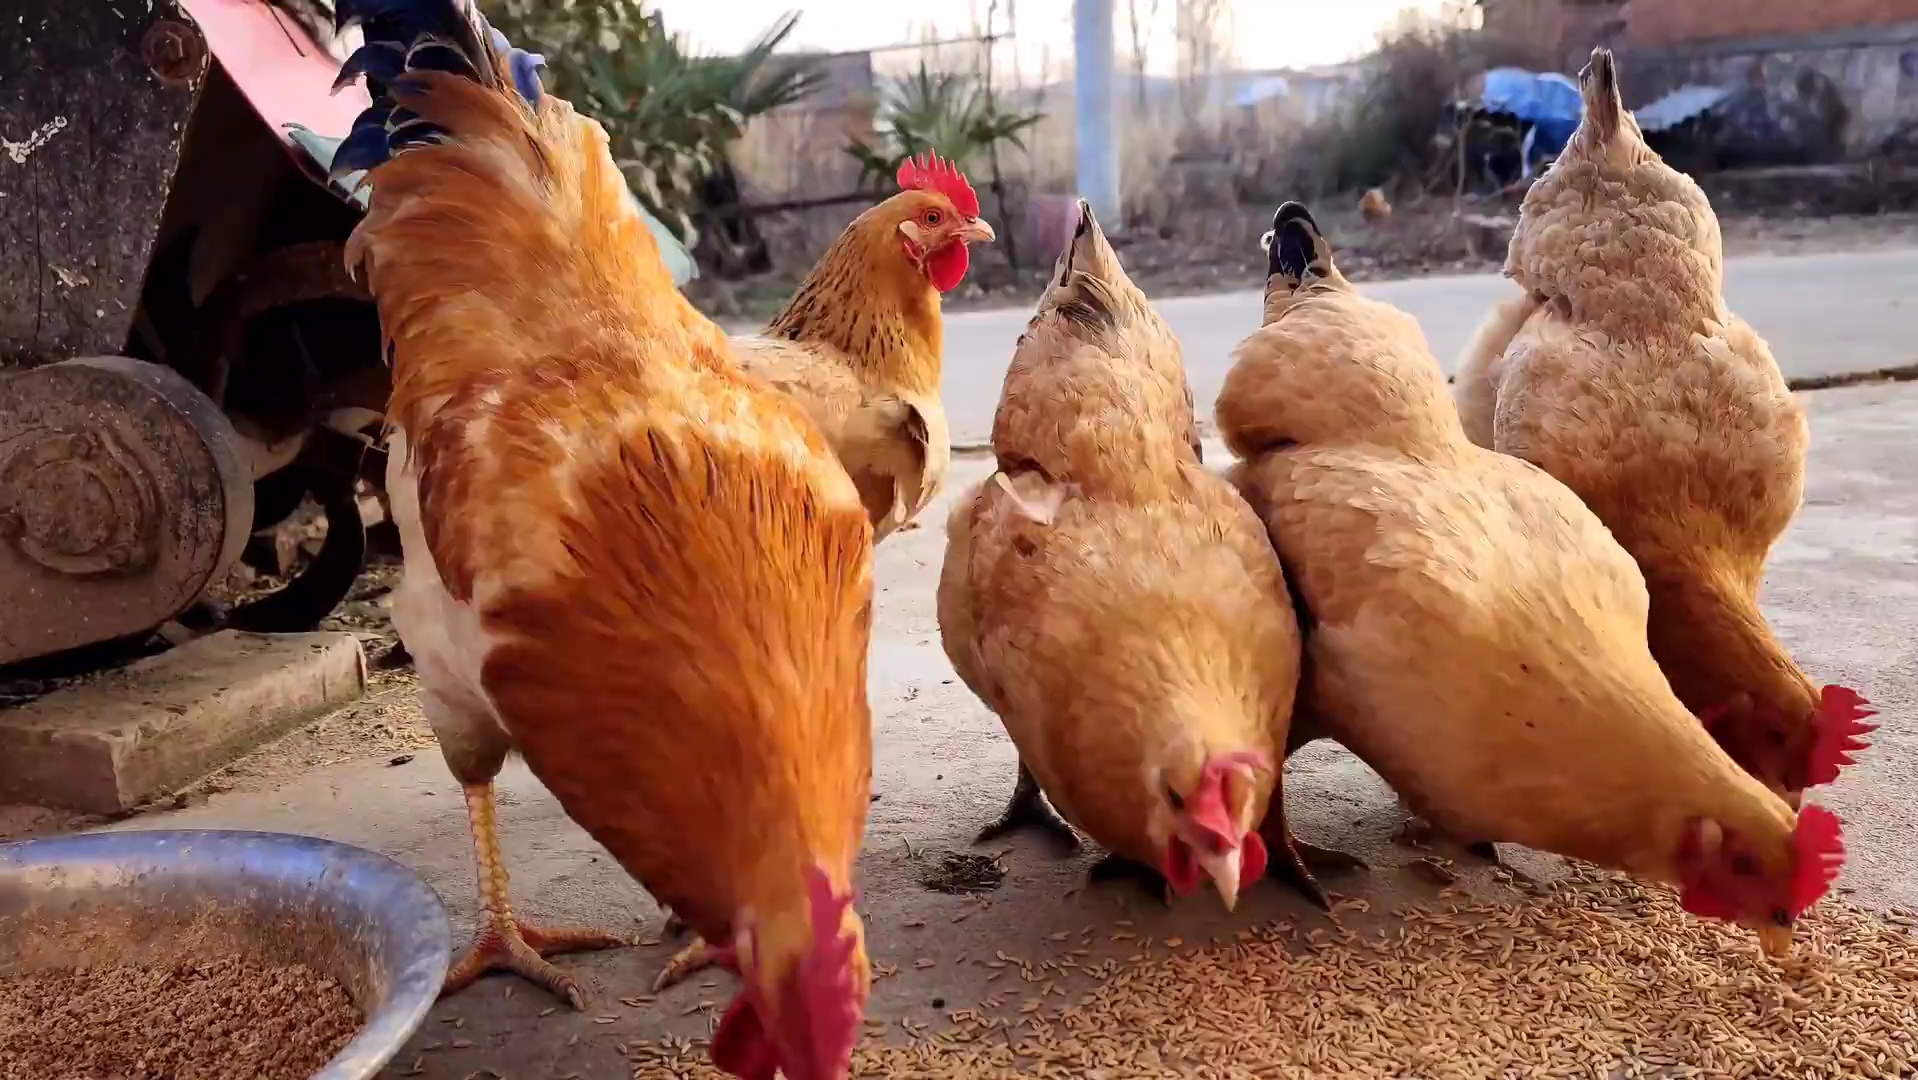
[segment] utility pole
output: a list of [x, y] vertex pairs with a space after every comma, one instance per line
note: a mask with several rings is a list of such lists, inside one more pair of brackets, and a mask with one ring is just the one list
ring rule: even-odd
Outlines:
[[1077, 185], [1081, 196], [1090, 204], [1105, 231], [1117, 232], [1120, 227], [1119, 143], [1114, 118], [1114, 13], [1112, 0], [1074, 0]]

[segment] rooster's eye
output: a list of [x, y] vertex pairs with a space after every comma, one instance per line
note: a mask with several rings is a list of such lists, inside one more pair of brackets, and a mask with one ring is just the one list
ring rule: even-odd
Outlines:
[[1734, 873], [1744, 876], [1755, 876], [1759, 870], [1756, 860], [1748, 854], [1738, 854], [1731, 859], [1731, 866]]
[[923, 219], [927, 225], [932, 226], [938, 225], [942, 217], [939, 211], [934, 209], [925, 211]]
[[1184, 801], [1183, 797], [1175, 790], [1168, 787], [1166, 791], [1167, 797], [1171, 805], [1175, 811], [1183, 809]]

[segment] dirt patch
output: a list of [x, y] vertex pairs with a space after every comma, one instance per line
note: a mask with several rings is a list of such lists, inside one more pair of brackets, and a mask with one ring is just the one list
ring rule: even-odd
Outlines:
[[998, 888], [1004, 880], [1007, 871], [997, 856], [965, 852], [946, 852], [941, 855], [937, 864], [922, 871], [920, 875], [920, 882], [925, 889], [948, 894], [959, 895], [989, 892]]
[[341, 984], [304, 966], [223, 958], [159, 964], [128, 964], [0, 977], [0, 1076], [10, 1080], [217, 1080], [241, 1076], [263, 1080], [306, 1080], [350, 1041], [363, 1019]]
[[[1800, 926], [1797, 955], [1778, 965], [1764, 959], [1748, 932], [1684, 915], [1670, 892], [1589, 868], [1577, 868], [1526, 902], [1400, 908], [1388, 919], [1372, 918], [1364, 901], [1341, 901], [1334, 927], [1301, 933], [1283, 921], [1206, 943], [1142, 938], [1123, 926], [1061, 941], [1050, 958], [1026, 959], [1001, 952], [993, 965], [1020, 977], [973, 1005], [949, 1011], [950, 1030], [902, 1023], [914, 1040], [905, 1046], [870, 1037], [855, 1055], [855, 1077], [1006, 1079], [1034, 1075], [1162, 1076], [1207, 1073], [1264, 1077], [1537, 1076], [1802, 1077], [1910, 1076], [1918, 1056], [1918, 944], [1909, 912], [1881, 916], [1829, 901]], [[696, 1042], [628, 1044], [637, 1078], [717, 1078]], [[1129, 959], [1089, 960], [1096, 935], [1135, 950]], [[1088, 983], [1083, 1002], [1065, 1003]]]

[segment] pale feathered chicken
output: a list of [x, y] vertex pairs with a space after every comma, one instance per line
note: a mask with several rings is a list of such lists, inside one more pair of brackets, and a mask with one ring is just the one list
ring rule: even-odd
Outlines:
[[1306, 669], [1300, 697], [1319, 729], [1365, 759], [1417, 811], [1457, 837], [1521, 843], [1677, 885], [1688, 910], [1756, 927], [1770, 949], [1789, 945], [1791, 922], [1826, 891], [1843, 857], [1837, 818], [1817, 806], [1798, 812], [1739, 768], [1693, 719], [1659, 671], [1646, 642], [1647, 590], [1633, 561], [1574, 494], [1529, 463], [1474, 446], [1465, 436], [1423, 335], [1410, 316], [1359, 295], [1333, 264], [1332, 251], [1303, 207], [1289, 203], [1275, 215], [1264, 327], [1239, 345], [1217, 407], [1221, 435], [1241, 461], [1234, 478], [1265, 521], [1304, 610]]
[[1527, 194], [1505, 270], [1527, 293], [1495, 309], [1461, 364], [1456, 391], [1465, 429], [1476, 442], [1536, 463], [1578, 493], [1639, 563], [1650, 591], [1650, 647], [1680, 698], [1742, 767], [1795, 801], [1804, 788], [1831, 781], [1865, 743], [1869, 703], [1849, 688], [1815, 686], [1773, 634], [1757, 602], [1766, 558], [1802, 503], [1809, 429], [1763, 339], [1725, 307], [1719, 225], [1704, 192], [1650, 149], [1621, 99], [1612, 54], [1600, 48], [1582, 75], [1585, 116], [1567, 148]]
[[1082, 206], [1077, 232], [1016, 351], [994, 424], [999, 473], [960, 500], [951, 517], [938, 609], [943, 644], [961, 678], [999, 715], [1020, 751], [1020, 779], [1007, 812], [981, 839], [1032, 823], [1076, 843], [1044, 798], [1114, 855], [1099, 873], [1141, 874], [1181, 895], [1209, 876], [1229, 908], [1273, 857], [1279, 870], [1322, 906], [1326, 900], [1306, 867], [1286, 828], [1278, 783], [1297, 675], [1298, 637], [1282, 573], [1261, 525], [1230, 485], [1201, 466], [1179, 344], [1123, 270], [1089, 210]]

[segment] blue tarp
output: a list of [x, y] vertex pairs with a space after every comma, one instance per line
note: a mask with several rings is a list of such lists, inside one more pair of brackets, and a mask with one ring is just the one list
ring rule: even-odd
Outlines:
[[1562, 150], [1577, 127], [1582, 114], [1582, 100], [1577, 83], [1565, 75], [1554, 72], [1535, 72], [1507, 67], [1487, 70], [1481, 104], [1489, 111], [1509, 113], [1534, 126], [1535, 134], [1528, 138], [1530, 154], [1553, 156]]

